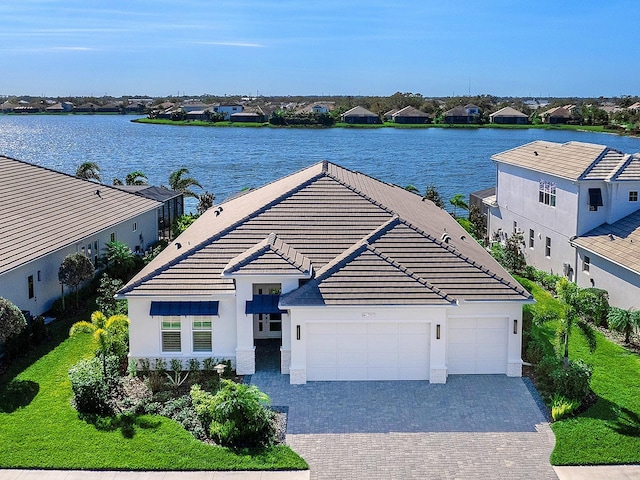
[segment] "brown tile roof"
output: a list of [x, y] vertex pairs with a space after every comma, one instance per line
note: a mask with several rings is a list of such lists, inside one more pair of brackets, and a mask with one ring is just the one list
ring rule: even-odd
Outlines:
[[[263, 267], [271, 261], [276, 271], [286, 264], [314, 268], [317, 276], [306, 285], [316, 285], [324, 303], [369, 303], [386, 304], [403, 303], [447, 304], [455, 300], [525, 300], [530, 296], [489, 254], [470, 237], [450, 215], [419, 196], [400, 188], [324, 161], [221, 204], [218, 209], [210, 209], [124, 288], [121, 293], [136, 295], [214, 295], [234, 292], [233, 279], [221, 276], [225, 269], [247, 268], [264, 273]], [[270, 243], [268, 255], [263, 257], [258, 253]], [[288, 253], [276, 261], [275, 250]], [[380, 283], [379, 278], [390, 276], [393, 281]], [[312, 295], [302, 287], [299, 296]]]
[[160, 203], [104, 185], [3, 156], [0, 156], [0, 176], [3, 196], [2, 217], [0, 224], [0, 274], [72, 244], [145, 212], [156, 209]]
[[[545, 141], [535, 141], [492, 156], [493, 160], [499, 163], [509, 164], [571, 180], [603, 180], [611, 178], [623, 165], [626, 155], [609, 147], [602, 145], [572, 141], [563, 144]], [[629, 167], [631, 172], [635, 165]]]
[[596, 254], [612, 262], [620, 265], [636, 273], [640, 274], [640, 210], [631, 214], [612, 224], [604, 224], [579, 237], [572, 240], [572, 244], [576, 245]]

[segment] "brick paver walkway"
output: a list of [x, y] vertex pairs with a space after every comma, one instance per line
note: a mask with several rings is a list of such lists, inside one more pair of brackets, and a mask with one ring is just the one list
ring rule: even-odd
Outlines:
[[553, 434], [522, 380], [498, 375], [450, 376], [446, 385], [432, 385], [427, 382], [412, 381], [390, 382], [311, 382], [306, 385], [288, 385], [289, 377], [279, 374], [273, 367], [257, 371], [249, 381], [270, 395], [273, 405], [288, 407], [287, 441], [311, 466], [311, 479], [406, 479], [558, 479], [548, 460], [554, 444]]

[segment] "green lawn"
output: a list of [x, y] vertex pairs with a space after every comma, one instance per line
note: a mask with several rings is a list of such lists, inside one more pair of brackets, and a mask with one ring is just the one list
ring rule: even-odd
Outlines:
[[[576, 417], [554, 422], [551, 427], [556, 437], [556, 445], [551, 457], [551, 464], [556, 465], [584, 465], [640, 463], [640, 356], [629, 351], [608, 340], [601, 333], [597, 332], [597, 350], [591, 354], [584, 338], [576, 326], [570, 337], [570, 358], [583, 360], [593, 367], [591, 387], [598, 397], [597, 402], [586, 411]], [[535, 308], [543, 307], [555, 311], [561, 310], [559, 303], [542, 288], [524, 279], [518, 280], [533, 294], [537, 302]], [[548, 322], [538, 328], [541, 336], [553, 342], [558, 322]]]
[[72, 339], [67, 339], [19, 373], [9, 381], [5, 378], [0, 379], [0, 468], [100, 469], [155, 470], [273, 470], [306, 469], [308, 465], [287, 446], [275, 446], [258, 453], [238, 452], [205, 444], [195, 439], [176, 422], [160, 416], [130, 416], [112, 423], [110, 427], [97, 427], [80, 419], [70, 403], [72, 394], [67, 373], [70, 366], [81, 358], [89, 356], [95, 347], [90, 336], [83, 335]]

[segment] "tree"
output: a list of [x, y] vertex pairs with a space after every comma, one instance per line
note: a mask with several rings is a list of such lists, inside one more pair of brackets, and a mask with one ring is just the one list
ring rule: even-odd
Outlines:
[[0, 344], [2, 344], [12, 337], [21, 333], [27, 326], [26, 320], [20, 309], [7, 299], [0, 297]]
[[608, 314], [607, 319], [610, 328], [625, 334], [625, 343], [630, 343], [630, 337], [634, 330], [640, 328], [640, 311], [637, 311], [632, 308], [626, 310], [618, 307], [611, 307]]
[[105, 249], [105, 253], [102, 258], [102, 261], [116, 278], [124, 280], [135, 265], [135, 260], [132, 252], [128, 245], [118, 241], [111, 241], [106, 244]]
[[432, 184], [429, 184], [426, 189], [425, 193], [424, 198], [433, 202], [437, 206], [442, 209], [445, 209], [445, 204], [440, 195], [438, 191], [436, 186]]
[[471, 205], [469, 208], [469, 220], [472, 226], [472, 232], [476, 239], [483, 240], [486, 236], [486, 217], [482, 213], [481, 209], [476, 205]]
[[404, 189], [410, 192], [415, 193], [419, 193], [419, 192], [418, 188], [414, 185], [411, 184], [406, 186], [405, 185]]
[[125, 184], [130, 186], [141, 185], [148, 185], [147, 179], [147, 175], [140, 171], [135, 171], [128, 174], [125, 179]]
[[112, 185], [116, 186], [120, 186], [124, 185], [123, 181], [121, 179], [117, 178], [113, 178]]
[[98, 295], [96, 299], [96, 303], [99, 308], [108, 315], [122, 314], [127, 312], [127, 300], [117, 300], [115, 297], [116, 293], [123, 287], [123, 280], [111, 278], [106, 272], [100, 277], [100, 284], [97, 290]]
[[580, 306], [580, 290], [577, 285], [565, 278], [561, 278], [558, 282], [556, 288], [558, 297], [563, 307], [564, 313], [560, 318], [561, 325], [559, 331], [564, 350], [563, 359], [563, 364], [566, 370], [569, 366], [569, 340], [573, 327], [578, 327], [588, 343], [591, 353], [596, 350], [596, 339], [594, 331], [588, 323], [579, 316]]
[[90, 259], [81, 253], [77, 252], [66, 256], [63, 260], [59, 268], [58, 277], [61, 284], [73, 287], [76, 293], [76, 309], [78, 306], [79, 298], [78, 288], [81, 283], [92, 278], [96, 272], [93, 264]]
[[454, 208], [453, 217], [456, 218], [457, 216], [457, 209], [459, 208], [463, 210], [468, 210], [469, 208], [464, 195], [459, 193], [460, 194], [456, 194], [450, 199], [450, 203]]
[[200, 215], [213, 206], [215, 198], [214, 194], [207, 191], [198, 196], [198, 203], [196, 209]]
[[198, 198], [197, 193], [196, 195], [189, 187], [196, 187], [203, 188], [201, 184], [193, 177], [183, 177], [183, 175], [188, 174], [189, 170], [183, 167], [171, 173], [169, 177], [169, 189], [180, 192], [186, 197]]
[[526, 260], [522, 251], [522, 247], [524, 244], [523, 234], [519, 233], [514, 233], [507, 238], [503, 252], [502, 261], [503, 266], [511, 273], [520, 274], [526, 265]]
[[95, 180], [99, 182], [101, 181], [100, 173], [100, 168], [97, 163], [93, 162], [83, 162], [77, 169], [75, 175], [78, 178], [89, 180]]

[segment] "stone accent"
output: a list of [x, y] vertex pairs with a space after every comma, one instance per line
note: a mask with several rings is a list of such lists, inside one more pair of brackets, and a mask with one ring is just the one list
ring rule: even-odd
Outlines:
[[521, 377], [522, 375], [522, 366], [521, 362], [510, 362], [509, 364], [508, 362], [507, 372], [507, 376], [510, 377]]
[[248, 349], [236, 349], [236, 370], [237, 374], [242, 375], [247, 375], [255, 373], [255, 347]]
[[284, 374], [289, 374], [291, 359], [291, 350], [289, 349], [283, 349], [282, 346], [280, 350], [281, 364], [281, 373]]
[[430, 383], [435, 384], [445, 384], [447, 380], [447, 372], [446, 368], [432, 368], [430, 371]]
[[289, 370], [290, 380], [290, 384], [294, 385], [297, 384], [306, 384], [306, 368], [290, 368]]

